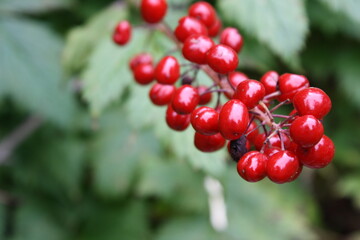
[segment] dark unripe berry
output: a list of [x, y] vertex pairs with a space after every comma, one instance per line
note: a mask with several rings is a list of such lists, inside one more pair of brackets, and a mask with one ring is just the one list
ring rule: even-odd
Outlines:
[[215, 37], [219, 34], [221, 27], [222, 29], [222, 23], [221, 21], [217, 16], [214, 23], [211, 27], [208, 28], [208, 35], [211, 37]]
[[245, 136], [246, 135], [242, 135], [240, 138], [233, 140], [229, 141], [228, 147], [228, 151], [232, 159], [236, 162], [238, 162], [242, 156], [248, 152], [250, 148], [250, 146], [249, 142]]
[[214, 71], [219, 73], [226, 74], [233, 71], [237, 68], [239, 62], [237, 54], [233, 49], [225, 45], [220, 44], [212, 47], [207, 53], [207, 63]]
[[135, 68], [133, 73], [135, 81], [141, 85], [146, 85], [150, 83], [154, 80], [154, 69], [152, 65], [150, 64], [140, 64]]
[[331, 101], [329, 97], [325, 92], [318, 88], [308, 88], [300, 91], [294, 96], [293, 103], [295, 108], [300, 116], [305, 115], [312, 115], [317, 118], [321, 119], [328, 114], [331, 109], [332, 105]]
[[197, 149], [203, 152], [213, 152], [218, 150], [224, 147], [226, 140], [218, 133], [214, 135], [204, 135], [197, 132], [195, 132], [194, 139], [194, 144]]
[[161, 84], [173, 84], [177, 81], [180, 76], [180, 66], [176, 58], [172, 56], [167, 56], [160, 60], [160, 61], [157, 65], [155, 71], [155, 79]]
[[302, 147], [306, 148], [311, 147], [318, 143], [322, 137], [324, 133], [324, 129], [322, 124], [318, 119], [311, 115], [305, 115], [299, 117], [293, 121], [290, 127], [290, 134], [293, 141]]
[[130, 68], [133, 72], [137, 66], [141, 64], [152, 64], [152, 56], [150, 54], [146, 53], [141, 53], [136, 55], [130, 60], [129, 65]]
[[197, 34], [203, 35], [207, 35], [207, 30], [205, 26], [199, 21], [193, 17], [185, 16], [180, 19], [174, 33], [175, 33], [176, 38], [181, 42], [185, 42], [186, 39], [192, 35]]
[[236, 89], [235, 93], [233, 97], [234, 99], [238, 99], [240, 100], [250, 109], [254, 108], [259, 102], [259, 101], [263, 99], [265, 95], [265, 89], [261, 82], [254, 80], [246, 80], [240, 83], [239, 83]]
[[228, 46], [235, 50], [236, 52], [240, 52], [241, 48], [242, 50], [243, 43], [243, 39], [242, 37], [236, 28], [228, 27], [223, 30], [220, 36], [220, 43]]
[[277, 97], [279, 101], [283, 101], [287, 99], [291, 101], [296, 93], [300, 90], [309, 87], [309, 83], [308, 79], [304, 76], [295, 74], [285, 73], [279, 77], [279, 89], [281, 93], [281, 95]]
[[247, 153], [243, 156], [241, 158], [238, 162], [237, 165], [237, 170], [240, 176], [244, 179], [249, 182], [256, 182], [261, 180], [266, 177], [267, 167], [266, 168], [267, 164], [268, 159], [267, 159], [266, 155], [263, 154], [257, 151], [252, 151]]
[[204, 135], [213, 135], [219, 132], [218, 121], [219, 123], [219, 116], [218, 112], [213, 109], [209, 107], [201, 107], [194, 110], [191, 115], [191, 123], [194, 129], [198, 132]]
[[212, 93], [210, 92], [205, 92], [209, 89], [205, 86], [199, 86], [197, 89], [199, 93], [200, 96], [199, 105], [205, 105], [209, 103], [211, 101], [212, 97]]
[[299, 170], [301, 167], [300, 163], [297, 157], [293, 152], [287, 151], [279, 151], [271, 156], [268, 160], [267, 167], [267, 175], [270, 180], [276, 183], [282, 184], [283, 183], [288, 182], [293, 180], [298, 176]]
[[175, 111], [180, 114], [189, 114], [195, 109], [199, 102], [200, 98], [199, 94], [196, 88], [190, 85], [183, 85], [175, 91], [174, 96], [173, 94], [172, 106], [174, 110]]
[[225, 139], [232, 140], [237, 139], [242, 136], [245, 132], [249, 123], [249, 114], [247, 109], [245, 105], [239, 100], [233, 99], [224, 104], [220, 112], [219, 119], [219, 128], [220, 132]]
[[157, 83], [150, 89], [149, 96], [151, 100], [155, 105], [162, 106], [171, 103], [173, 95], [176, 89], [175, 86], [171, 85], [164, 85]]
[[204, 35], [200, 35], [196, 34], [189, 37], [188, 37], [184, 43], [182, 50], [183, 56], [188, 60], [195, 63], [200, 64], [205, 64], [206, 62], [206, 54], [210, 48], [214, 46], [214, 43], [212, 39]]
[[191, 5], [188, 12], [189, 16], [190, 16], [197, 19], [201, 22], [207, 27], [210, 27], [215, 23], [216, 19], [216, 13], [214, 8], [208, 3], [204, 1], [200, 1]]
[[115, 43], [119, 45], [124, 45], [130, 40], [132, 32], [132, 28], [130, 23], [127, 21], [121, 21], [121, 22], [117, 24], [114, 30], [113, 37], [114, 44]]
[[172, 109], [171, 105], [168, 105], [168, 107], [166, 113], [166, 122], [168, 126], [172, 129], [176, 131], [182, 131], [186, 129], [189, 126], [190, 122], [190, 114], [184, 115], [179, 114]]
[[161, 21], [164, 17], [166, 14], [167, 8], [167, 4], [166, 0], [142, 0], [141, 3], [141, 14], [144, 20], [145, 21], [149, 23], [157, 23]]
[[269, 71], [263, 75], [260, 80], [260, 82], [264, 85], [266, 93], [266, 95], [270, 94], [276, 91], [277, 90], [277, 86], [279, 77], [278, 73], [274, 71]]

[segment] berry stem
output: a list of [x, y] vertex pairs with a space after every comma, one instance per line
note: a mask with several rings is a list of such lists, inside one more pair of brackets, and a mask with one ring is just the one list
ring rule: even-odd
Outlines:
[[286, 100], [282, 102], [281, 102], [275, 106], [270, 110], [271, 114], [273, 112], [282, 106], [290, 102], [290, 100], [288, 99]]
[[265, 96], [264, 99], [264, 100], [268, 99], [281, 95], [281, 92], [280, 91], [276, 91], [272, 93]]

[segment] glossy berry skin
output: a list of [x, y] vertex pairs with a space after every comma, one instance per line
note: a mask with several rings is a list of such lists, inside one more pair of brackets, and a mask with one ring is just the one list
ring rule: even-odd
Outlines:
[[246, 130], [249, 123], [249, 114], [247, 109], [245, 105], [241, 101], [236, 99], [233, 99], [224, 104], [220, 112], [219, 119], [219, 128], [220, 132], [224, 138], [229, 140], [233, 140], [237, 139], [243, 135]]
[[141, 14], [144, 20], [148, 23], [157, 23], [161, 21], [164, 17], [166, 15], [167, 9], [167, 4], [166, 0], [142, 0], [141, 3]]
[[232, 87], [235, 88], [239, 85], [238, 84], [244, 81], [249, 79], [247, 75], [241, 72], [233, 71], [235, 72], [230, 72], [228, 75], [228, 79]]
[[318, 143], [322, 137], [324, 133], [324, 129], [322, 124], [318, 119], [311, 115], [305, 115], [299, 117], [293, 121], [290, 127], [290, 134], [293, 141], [302, 147], [306, 148], [311, 147]]
[[141, 64], [152, 64], [152, 56], [150, 54], [146, 53], [141, 53], [136, 55], [130, 60], [129, 65], [130, 68], [133, 72], [137, 66]]
[[238, 53], [242, 48], [244, 42], [242, 37], [236, 28], [228, 27], [223, 30], [220, 36], [220, 43], [226, 45], [230, 47]]
[[321, 119], [328, 114], [331, 109], [332, 105], [331, 101], [329, 97], [325, 92], [318, 88], [308, 88], [300, 91], [294, 96], [293, 103], [294, 106], [300, 116], [305, 115], [312, 115], [317, 118]]
[[183, 85], [175, 91], [174, 96], [173, 94], [172, 106], [174, 110], [175, 111], [180, 114], [189, 114], [195, 109], [199, 102], [200, 98], [199, 94], [196, 88], [190, 85]]
[[237, 171], [240, 176], [244, 179], [249, 182], [256, 182], [261, 180], [266, 177], [267, 169], [267, 156], [257, 151], [252, 151], [245, 154], [245, 155], [241, 157], [237, 164]]
[[270, 148], [265, 148], [264, 153], [268, 158], [275, 154], [276, 153], [281, 151], [281, 148], [277, 147], [272, 147]]
[[220, 19], [218, 18], [216, 18], [215, 22], [212, 26], [208, 28], [208, 35], [211, 37], [215, 37], [219, 34], [220, 30], [222, 27], [222, 23]]
[[279, 77], [279, 74], [275, 71], [268, 71], [261, 77], [260, 82], [264, 85], [266, 93], [266, 95], [270, 94], [276, 91], [277, 90], [277, 86]]
[[[278, 147], [280, 148], [281, 146], [281, 141], [278, 133], [270, 138], [265, 148]], [[257, 135], [254, 141], [254, 144], [257, 150], [261, 150], [264, 144], [264, 142], [266, 139], [266, 137], [264, 133], [262, 133]], [[284, 147], [287, 148], [290, 146], [290, 140], [285, 133], [281, 133], [281, 137], [284, 143]]]
[[135, 81], [141, 85], [146, 85], [150, 83], [154, 80], [154, 69], [152, 65], [150, 64], [140, 64], [134, 69], [133, 73]]
[[201, 22], [207, 27], [210, 27], [215, 23], [216, 19], [216, 13], [214, 8], [208, 3], [204, 1], [200, 1], [191, 5], [188, 12], [188, 15], [199, 20]]
[[239, 62], [237, 54], [233, 49], [225, 45], [221, 44], [212, 47], [207, 53], [207, 63], [215, 72], [223, 74], [226, 74], [233, 71], [237, 68]]
[[199, 86], [197, 89], [199, 93], [200, 96], [199, 105], [205, 105], [209, 103], [211, 101], [212, 97], [212, 93], [210, 92], [205, 93], [208, 89], [208, 87], [204, 86]]
[[299, 172], [299, 168], [301, 168], [300, 162], [299, 161], [296, 155], [292, 152], [286, 150], [284, 151], [280, 151], [274, 154], [270, 157], [268, 158], [267, 169], [267, 175], [270, 180], [276, 183], [282, 184], [291, 181], [295, 179]]
[[206, 54], [209, 49], [214, 46], [214, 43], [212, 39], [204, 35], [195, 34], [187, 38], [184, 43], [182, 50], [183, 56], [188, 60], [194, 63], [201, 64], [205, 64], [206, 62]]
[[159, 84], [173, 84], [177, 81], [180, 76], [180, 66], [176, 58], [172, 56], [167, 56], [160, 60], [155, 69], [155, 78]]
[[322, 168], [328, 165], [332, 160], [334, 156], [335, 152], [335, 147], [333, 142], [330, 138], [325, 135], [323, 135], [323, 136], [319, 142], [314, 146], [309, 148], [304, 148], [298, 147], [296, 153], [301, 163], [310, 168], [316, 168], [314, 169]]
[[279, 101], [283, 101], [287, 99], [291, 101], [296, 93], [300, 90], [309, 87], [309, 83], [308, 79], [304, 76], [295, 74], [285, 73], [279, 77], [279, 89], [281, 93], [281, 95], [277, 97]]
[[116, 26], [114, 30], [113, 37], [114, 44], [115, 43], [119, 45], [124, 45], [130, 40], [132, 32], [132, 28], [130, 23], [127, 21], [120, 21]]
[[259, 101], [263, 99], [265, 95], [265, 89], [263, 85], [259, 81], [253, 80], [246, 80], [240, 83], [239, 83], [234, 94], [233, 98], [241, 100], [247, 107], [249, 109], [251, 109], [255, 107], [259, 102]]
[[181, 42], [185, 42], [186, 39], [192, 35], [197, 34], [203, 35], [207, 35], [207, 30], [205, 26], [199, 21], [195, 18], [187, 16], [185, 16], [180, 19], [176, 28], [174, 32], [177, 39]]
[[200, 107], [194, 110], [191, 115], [191, 123], [196, 132], [198, 132], [204, 135], [213, 135], [219, 132], [219, 128], [218, 124], [219, 120], [219, 113], [215, 110], [212, 108], [204, 106], [205, 107]]
[[176, 131], [182, 131], [186, 129], [190, 124], [190, 114], [186, 115], [181, 115], [176, 112], [172, 109], [171, 105], [168, 105], [168, 107], [166, 113], [166, 122], [168, 126], [172, 129]]
[[163, 84], [155, 83], [151, 89], [150, 88], [149, 96], [153, 104], [154, 104], [158, 106], [163, 106], [168, 104], [171, 103], [173, 95], [176, 89], [175, 86], [171, 85], [161, 85]]
[[226, 140], [218, 133], [214, 135], [204, 135], [197, 132], [195, 132], [194, 139], [194, 144], [197, 149], [203, 152], [213, 152], [218, 150], [224, 147]]
[[255, 121], [252, 121], [248, 128], [246, 132], [246, 137], [250, 142], [254, 142], [257, 136], [258, 134], [259, 136], [259, 130], [257, 128], [257, 123], [256, 125]]

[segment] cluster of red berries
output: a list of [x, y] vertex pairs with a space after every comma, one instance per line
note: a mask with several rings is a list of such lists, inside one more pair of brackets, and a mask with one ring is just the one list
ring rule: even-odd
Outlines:
[[[331, 110], [331, 101], [327, 94], [320, 89], [311, 87], [308, 80], [305, 76], [287, 73], [280, 75], [274, 71], [266, 72], [259, 81], [250, 79], [243, 73], [234, 71], [238, 65], [238, 55], [243, 45], [243, 38], [237, 29], [229, 27], [222, 30], [222, 24], [215, 10], [208, 2], [199, 1], [190, 6], [187, 16], [182, 17], [174, 31], [162, 22], [168, 7], [165, 0], [142, 0], [140, 9], [143, 19], [154, 28], [163, 32], [173, 40], [182, 54], [190, 63], [180, 64], [175, 56], [165, 56], [154, 65], [152, 56], [147, 53], [141, 53], [130, 59], [130, 65], [135, 81], [143, 86], [156, 80], [149, 93], [150, 100], [157, 106], [167, 106], [166, 115], [166, 123], [172, 130], [183, 131], [191, 124], [195, 131], [194, 146], [202, 152], [212, 152], [223, 148], [228, 140], [227, 147], [232, 159], [236, 161], [239, 175], [247, 181], [255, 182], [267, 177], [274, 182], [283, 183], [292, 181], [298, 177], [304, 166], [311, 168], [322, 168], [329, 164], [333, 158], [335, 150], [332, 140], [324, 135], [322, 119]], [[118, 23], [113, 36], [114, 43], [125, 45], [131, 37], [131, 25], [126, 21]], [[196, 76], [198, 71], [204, 71], [215, 83], [210, 86], [199, 85]], [[294, 109], [289, 115], [275, 114], [276, 110], [286, 104], [292, 104]], [[217, 99], [215, 107], [204, 106], [210, 103], [215, 92]], [[228, 100], [225, 104], [221, 105], [220, 96], [222, 92]], [[219, 36], [219, 45], [212, 38]]]

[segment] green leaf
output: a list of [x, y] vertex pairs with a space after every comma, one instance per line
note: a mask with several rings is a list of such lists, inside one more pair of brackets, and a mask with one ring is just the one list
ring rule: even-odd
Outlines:
[[272, 0], [222, 0], [218, 2], [221, 14], [225, 20], [232, 24], [235, 24], [245, 30], [246, 32], [255, 37], [265, 44], [275, 53], [289, 63], [293, 63], [299, 52], [303, 48], [308, 29], [308, 21], [306, 16], [304, 4], [302, 0], [290, 0], [286, 1]]
[[1, 97], [9, 96], [15, 101], [27, 110], [37, 113], [54, 122], [63, 125], [70, 124], [75, 106], [71, 95], [67, 88], [60, 84], [62, 74], [59, 61], [62, 44], [60, 40], [49, 29], [37, 22], [27, 19], [12, 17], [0, 17], [0, 32], [2, 37], [2, 41], [0, 45], [0, 81]]
[[47, 11], [59, 8], [68, 7], [71, 0], [25, 0], [27, 1], [21, 0], [1, 0], [0, 3], [0, 13], [1, 11], [8, 12], [17, 12], [34, 13]]
[[345, 15], [354, 21], [358, 23], [360, 23], [360, 17], [359, 13], [360, 9], [360, 2], [355, 0], [319, 0], [331, 8], [333, 11], [341, 13]]

